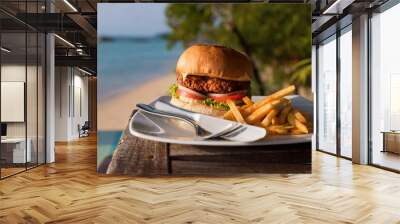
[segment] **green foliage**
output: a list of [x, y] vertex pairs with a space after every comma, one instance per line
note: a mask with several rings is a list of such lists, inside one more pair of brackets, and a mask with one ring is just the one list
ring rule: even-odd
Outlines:
[[[185, 47], [196, 42], [200, 42], [221, 44], [227, 46], [240, 50], [248, 55], [256, 66], [256, 70], [262, 75], [263, 71], [268, 67], [272, 67], [274, 71], [273, 78], [267, 83], [256, 83], [256, 86], [275, 86], [279, 87], [291, 79], [290, 68], [298, 61], [311, 56], [311, 10], [309, 4], [276, 4], [255, 3], [251, 4], [170, 4], [166, 10], [167, 22], [172, 31], [167, 38], [170, 47], [181, 42]], [[259, 80], [266, 80], [261, 77]]]
[[169, 46], [171, 47], [178, 42], [183, 42], [187, 46], [191, 42], [196, 41], [202, 38], [203, 33], [205, 33], [204, 28], [212, 26], [213, 22], [212, 14], [211, 9], [208, 5], [204, 4], [170, 4], [166, 10], [167, 24], [172, 28], [172, 32], [168, 35]]

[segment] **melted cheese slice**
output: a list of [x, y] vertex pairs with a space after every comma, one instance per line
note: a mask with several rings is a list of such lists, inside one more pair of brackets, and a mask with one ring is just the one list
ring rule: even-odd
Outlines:
[[188, 73], [183, 73], [182, 76], [184, 82], [189, 74], [190, 75], [189, 73]]

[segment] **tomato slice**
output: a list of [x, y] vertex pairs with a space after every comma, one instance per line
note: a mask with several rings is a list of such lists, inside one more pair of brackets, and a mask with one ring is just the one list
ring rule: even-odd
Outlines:
[[184, 89], [178, 88], [176, 92], [179, 96], [181, 96], [192, 99], [197, 100], [203, 100], [207, 97], [200, 95], [202, 94], [196, 94], [189, 91], [185, 91]]
[[232, 96], [218, 97], [209, 97], [211, 98], [218, 102], [226, 102], [228, 100], [236, 101], [240, 100], [245, 96], [243, 95], [230, 95]]
[[223, 94], [208, 94], [208, 97], [214, 99], [215, 101], [222, 102], [226, 102], [228, 100], [236, 101], [240, 101], [244, 96], [246, 96], [247, 91], [243, 90], [241, 91], [236, 91], [231, 93]]

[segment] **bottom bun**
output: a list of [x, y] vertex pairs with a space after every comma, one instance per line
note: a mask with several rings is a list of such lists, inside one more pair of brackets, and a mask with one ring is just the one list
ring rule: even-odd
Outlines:
[[213, 108], [204, 104], [194, 103], [187, 103], [182, 101], [178, 99], [173, 97], [170, 102], [172, 105], [191, 111], [198, 113], [214, 116], [218, 117], [222, 117], [226, 111], [227, 110], [222, 110]]

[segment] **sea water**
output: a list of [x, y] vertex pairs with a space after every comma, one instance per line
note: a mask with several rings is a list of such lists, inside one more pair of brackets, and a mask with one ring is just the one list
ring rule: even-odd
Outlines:
[[174, 73], [177, 59], [182, 52], [182, 48], [179, 44], [169, 50], [167, 47], [167, 41], [159, 37], [151, 38], [118, 38], [107, 41], [99, 41], [98, 48], [98, 95], [100, 100], [106, 98], [112, 97], [114, 95], [130, 89], [135, 85], [139, 85], [144, 82], [163, 75]]
[[[98, 103], [104, 100], [108, 100], [115, 96], [131, 89], [135, 86], [139, 85], [149, 80], [168, 74], [174, 73], [176, 62], [183, 49], [180, 44], [170, 49], [167, 48], [167, 41], [160, 37], [153, 37], [151, 38], [115, 38], [105, 41], [100, 39], [98, 43]], [[99, 172], [105, 172], [105, 170], [122, 134], [122, 130], [110, 131], [106, 131], [98, 130], [97, 161]]]

